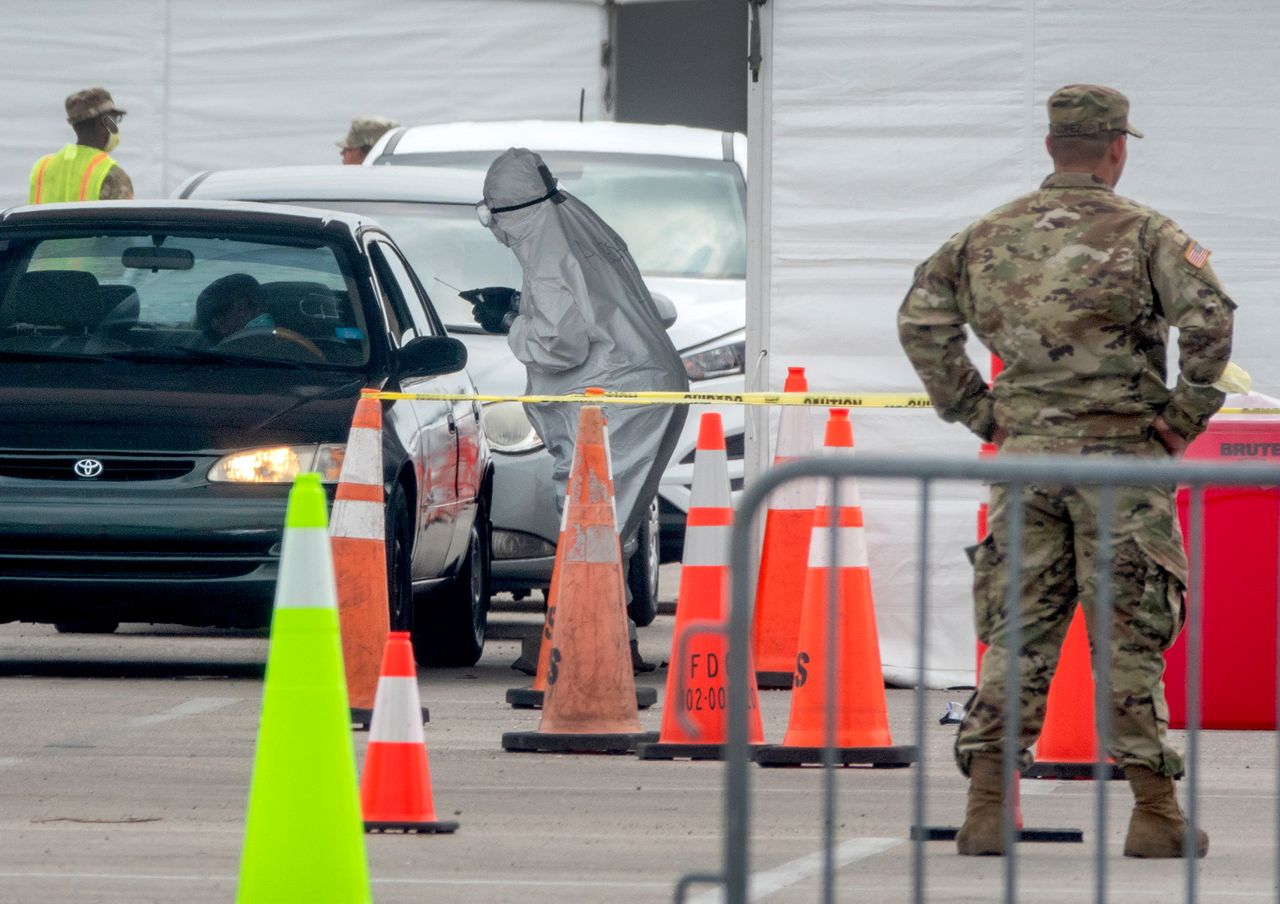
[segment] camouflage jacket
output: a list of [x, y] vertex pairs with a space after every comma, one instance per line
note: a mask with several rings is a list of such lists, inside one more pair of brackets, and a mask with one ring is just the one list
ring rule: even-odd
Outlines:
[[[1207, 262], [1208, 253], [1160, 213], [1119, 196], [1090, 174], [1058, 173], [1047, 178], [1039, 189], [987, 214], [953, 237], [919, 267], [898, 315], [899, 339], [943, 420], [961, 422], [987, 440], [997, 423], [1012, 434], [1135, 439], [1145, 435], [1158, 414], [1187, 439], [1200, 433], [1225, 396], [1213, 386], [1229, 360], [1234, 307]], [[965, 352], [966, 324], [1005, 366], [990, 390]], [[1166, 352], [1171, 324], [1179, 329], [1180, 371], [1175, 389], [1166, 388]]]

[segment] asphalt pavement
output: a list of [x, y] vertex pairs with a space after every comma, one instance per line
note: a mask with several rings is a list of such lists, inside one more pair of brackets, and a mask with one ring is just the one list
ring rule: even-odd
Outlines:
[[[51, 627], [7, 624], [0, 634], [0, 902], [227, 902], [234, 898], [267, 646], [266, 634], [131, 625], [109, 636], [58, 635]], [[529, 604], [499, 604], [484, 659], [474, 668], [423, 671], [419, 688], [432, 717], [426, 731], [437, 816], [462, 823], [453, 836], [366, 836], [374, 902], [540, 903], [669, 901], [682, 874], [715, 871], [721, 866], [724, 766], [713, 762], [640, 762], [635, 757], [508, 753], [499, 747], [502, 732], [537, 728], [537, 711], [515, 711], [504, 702], [505, 688], [526, 685], [528, 678], [508, 668], [518, 653], [517, 636], [541, 617]], [[1201, 820], [1213, 839], [1210, 856], [1195, 867], [1198, 902], [1276, 901], [1276, 741], [1273, 733], [1211, 732], [1203, 734]], [[835, 901], [912, 902], [913, 846], [908, 840], [915, 769], [839, 769]], [[821, 900], [822, 774], [818, 769], [762, 769], [751, 767], [753, 900], [784, 903]], [[1094, 783], [1023, 781], [1023, 810], [1027, 826], [1081, 827], [1085, 844], [1022, 844], [1016, 859], [1017, 900], [1041, 903], [1095, 901]], [[1119, 854], [1130, 802], [1126, 785], [1109, 783], [1105, 900], [1121, 902], [1187, 901], [1185, 863], [1128, 861]], [[1005, 859], [959, 858], [949, 843], [925, 844], [923, 901], [953, 902], [1005, 901]], [[928, 824], [954, 825], [962, 814], [965, 785], [950, 763], [952, 729], [937, 724], [947, 701], [964, 700], [964, 690], [929, 692], [925, 749]], [[915, 692], [893, 688], [886, 693], [895, 743], [912, 743]], [[662, 662], [669, 656], [673, 618], [665, 613], [640, 635], [645, 657]], [[762, 693], [766, 739], [778, 741], [788, 721], [789, 693]], [[640, 715], [646, 730], [659, 730], [662, 704]], [[664, 598], [672, 599], [676, 568], [665, 567]], [[690, 900], [709, 904], [719, 897], [699, 886]], [[640, 678], [661, 691], [665, 669]], [[366, 735], [354, 734], [356, 756], [362, 761]]]

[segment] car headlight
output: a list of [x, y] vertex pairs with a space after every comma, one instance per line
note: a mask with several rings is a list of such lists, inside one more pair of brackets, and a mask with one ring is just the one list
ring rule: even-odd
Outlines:
[[216, 462], [210, 470], [208, 480], [215, 482], [225, 482], [271, 484], [290, 483], [302, 472], [319, 472], [323, 483], [337, 483], [345, 453], [345, 444], [308, 444], [246, 450], [226, 456]]
[[517, 402], [496, 402], [485, 405], [482, 411], [482, 428], [490, 446], [496, 451], [507, 453], [529, 452], [541, 448], [543, 444], [523, 409], [523, 405]]
[[738, 330], [707, 343], [684, 350], [681, 356], [687, 375], [691, 381], [699, 381], [718, 377], [745, 373], [745, 330]]

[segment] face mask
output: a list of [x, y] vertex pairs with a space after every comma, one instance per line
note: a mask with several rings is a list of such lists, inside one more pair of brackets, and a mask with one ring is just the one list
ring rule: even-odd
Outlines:
[[509, 247], [513, 244], [514, 238], [504, 229], [498, 224], [496, 218], [492, 218], [488, 224], [487, 227], [499, 242]]
[[109, 153], [119, 146], [120, 136], [118, 130], [110, 133], [104, 150]]

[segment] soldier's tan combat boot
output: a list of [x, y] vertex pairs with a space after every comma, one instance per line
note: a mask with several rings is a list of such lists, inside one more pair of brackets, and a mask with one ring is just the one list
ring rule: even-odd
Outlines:
[[[1144, 766], [1126, 765], [1123, 769], [1135, 795], [1135, 804], [1123, 850], [1124, 856], [1140, 858], [1180, 858], [1184, 856], [1184, 837], [1188, 829], [1186, 819], [1177, 802], [1172, 778], [1158, 773]], [[1197, 829], [1195, 841], [1196, 858], [1204, 857], [1208, 849], [1208, 837], [1204, 831]]]
[[1002, 824], [1004, 791], [1002, 780], [1002, 755], [996, 751], [973, 754], [969, 770], [970, 783], [964, 822], [956, 837], [958, 853], [966, 856], [1003, 855], [1005, 851]]

